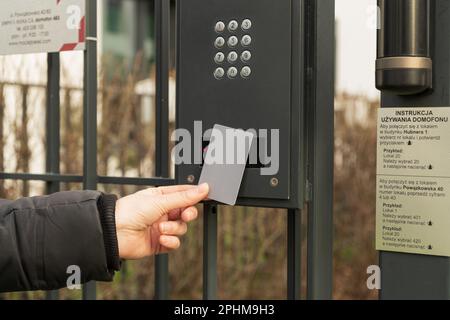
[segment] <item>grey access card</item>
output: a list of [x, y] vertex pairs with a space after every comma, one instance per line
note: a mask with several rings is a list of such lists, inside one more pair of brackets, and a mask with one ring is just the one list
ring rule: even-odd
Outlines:
[[252, 143], [254, 139], [254, 134], [240, 129], [234, 129], [219, 125], [215, 125], [211, 134], [210, 142], [205, 151], [204, 163], [199, 183], [209, 183], [210, 190], [208, 198], [229, 205], [235, 205], [237, 200], [238, 195], [246, 165]]

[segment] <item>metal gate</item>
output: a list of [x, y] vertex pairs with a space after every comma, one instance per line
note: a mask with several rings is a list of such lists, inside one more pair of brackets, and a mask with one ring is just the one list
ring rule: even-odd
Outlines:
[[[309, 18], [302, 27], [313, 40], [314, 45], [307, 47], [305, 53], [308, 57], [305, 68], [309, 70], [310, 84], [306, 90], [306, 104], [308, 128], [308, 174], [310, 195], [307, 210], [287, 210], [288, 219], [287, 228], [287, 299], [299, 299], [301, 290], [301, 215], [308, 213], [308, 226], [307, 297], [311, 299], [331, 299], [332, 283], [332, 185], [333, 147], [333, 95], [317, 91], [318, 86], [332, 86], [334, 62], [329, 52], [334, 52], [334, 0], [296, 0], [305, 2]], [[97, 172], [97, 0], [86, 0], [86, 48], [84, 52], [83, 163], [83, 175], [66, 175], [60, 173], [60, 58], [59, 53], [48, 53], [48, 71], [46, 113], [46, 174], [16, 173], [0, 173], [0, 179], [45, 182], [47, 193], [59, 192], [60, 183], [83, 183], [83, 189], [96, 190], [98, 184], [147, 186], [165, 186], [175, 184], [174, 180], [169, 178], [169, 105], [170, 0], [155, 0], [156, 81], [156, 141], [155, 178], [140, 178], [99, 176]], [[217, 224], [218, 206], [204, 203], [203, 299], [217, 299]], [[167, 254], [155, 256], [155, 299], [169, 299], [169, 260]], [[96, 286], [94, 281], [83, 285], [83, 299], [96, 299]], [[47, 299], [58, 299], [58, 291], [47, 292]]]

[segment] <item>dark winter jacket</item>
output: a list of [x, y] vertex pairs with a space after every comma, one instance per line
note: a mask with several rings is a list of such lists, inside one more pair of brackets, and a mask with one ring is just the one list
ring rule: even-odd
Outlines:
[[96, 191], [81, 191], [79, 192], [61, 192], [49, 196], [25, 198], [14, 201], [0, 200], [0, 292], [36, 290], [47, 290], [65, 287], [69, 276], [68, 270], [69, 266], [78, 266], [81, 273], [81, 283], [93, 280], [102, 281], [111, 281], [115, 271], [119, 270], [120, 264], [115, 224], [115, 205], [117, 198], [113, 195], [106, 195]]

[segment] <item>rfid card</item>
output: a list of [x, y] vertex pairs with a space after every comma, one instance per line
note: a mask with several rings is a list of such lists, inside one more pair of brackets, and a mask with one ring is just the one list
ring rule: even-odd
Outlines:
[[200, 177], [199, 184], [204, 183], [209, 183], [210, 190], [208, 198], [229, 205], [235, 205], [237, 200], [238, 195], [250, 151], [254, 138], [254, 134], [240, 129], [235, 129], [219, 125], [215, 125], [212, 131], [209, 145], [206, 147], [202, 172]]

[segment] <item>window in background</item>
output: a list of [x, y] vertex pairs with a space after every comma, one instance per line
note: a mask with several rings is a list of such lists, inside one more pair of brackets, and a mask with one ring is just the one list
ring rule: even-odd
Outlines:
[[120, 0], [107, 0], [106, 26], [106, 30], [111, 33], [118, 33], [120, 30], [121, 13], [121, 9], [122, 1]]

